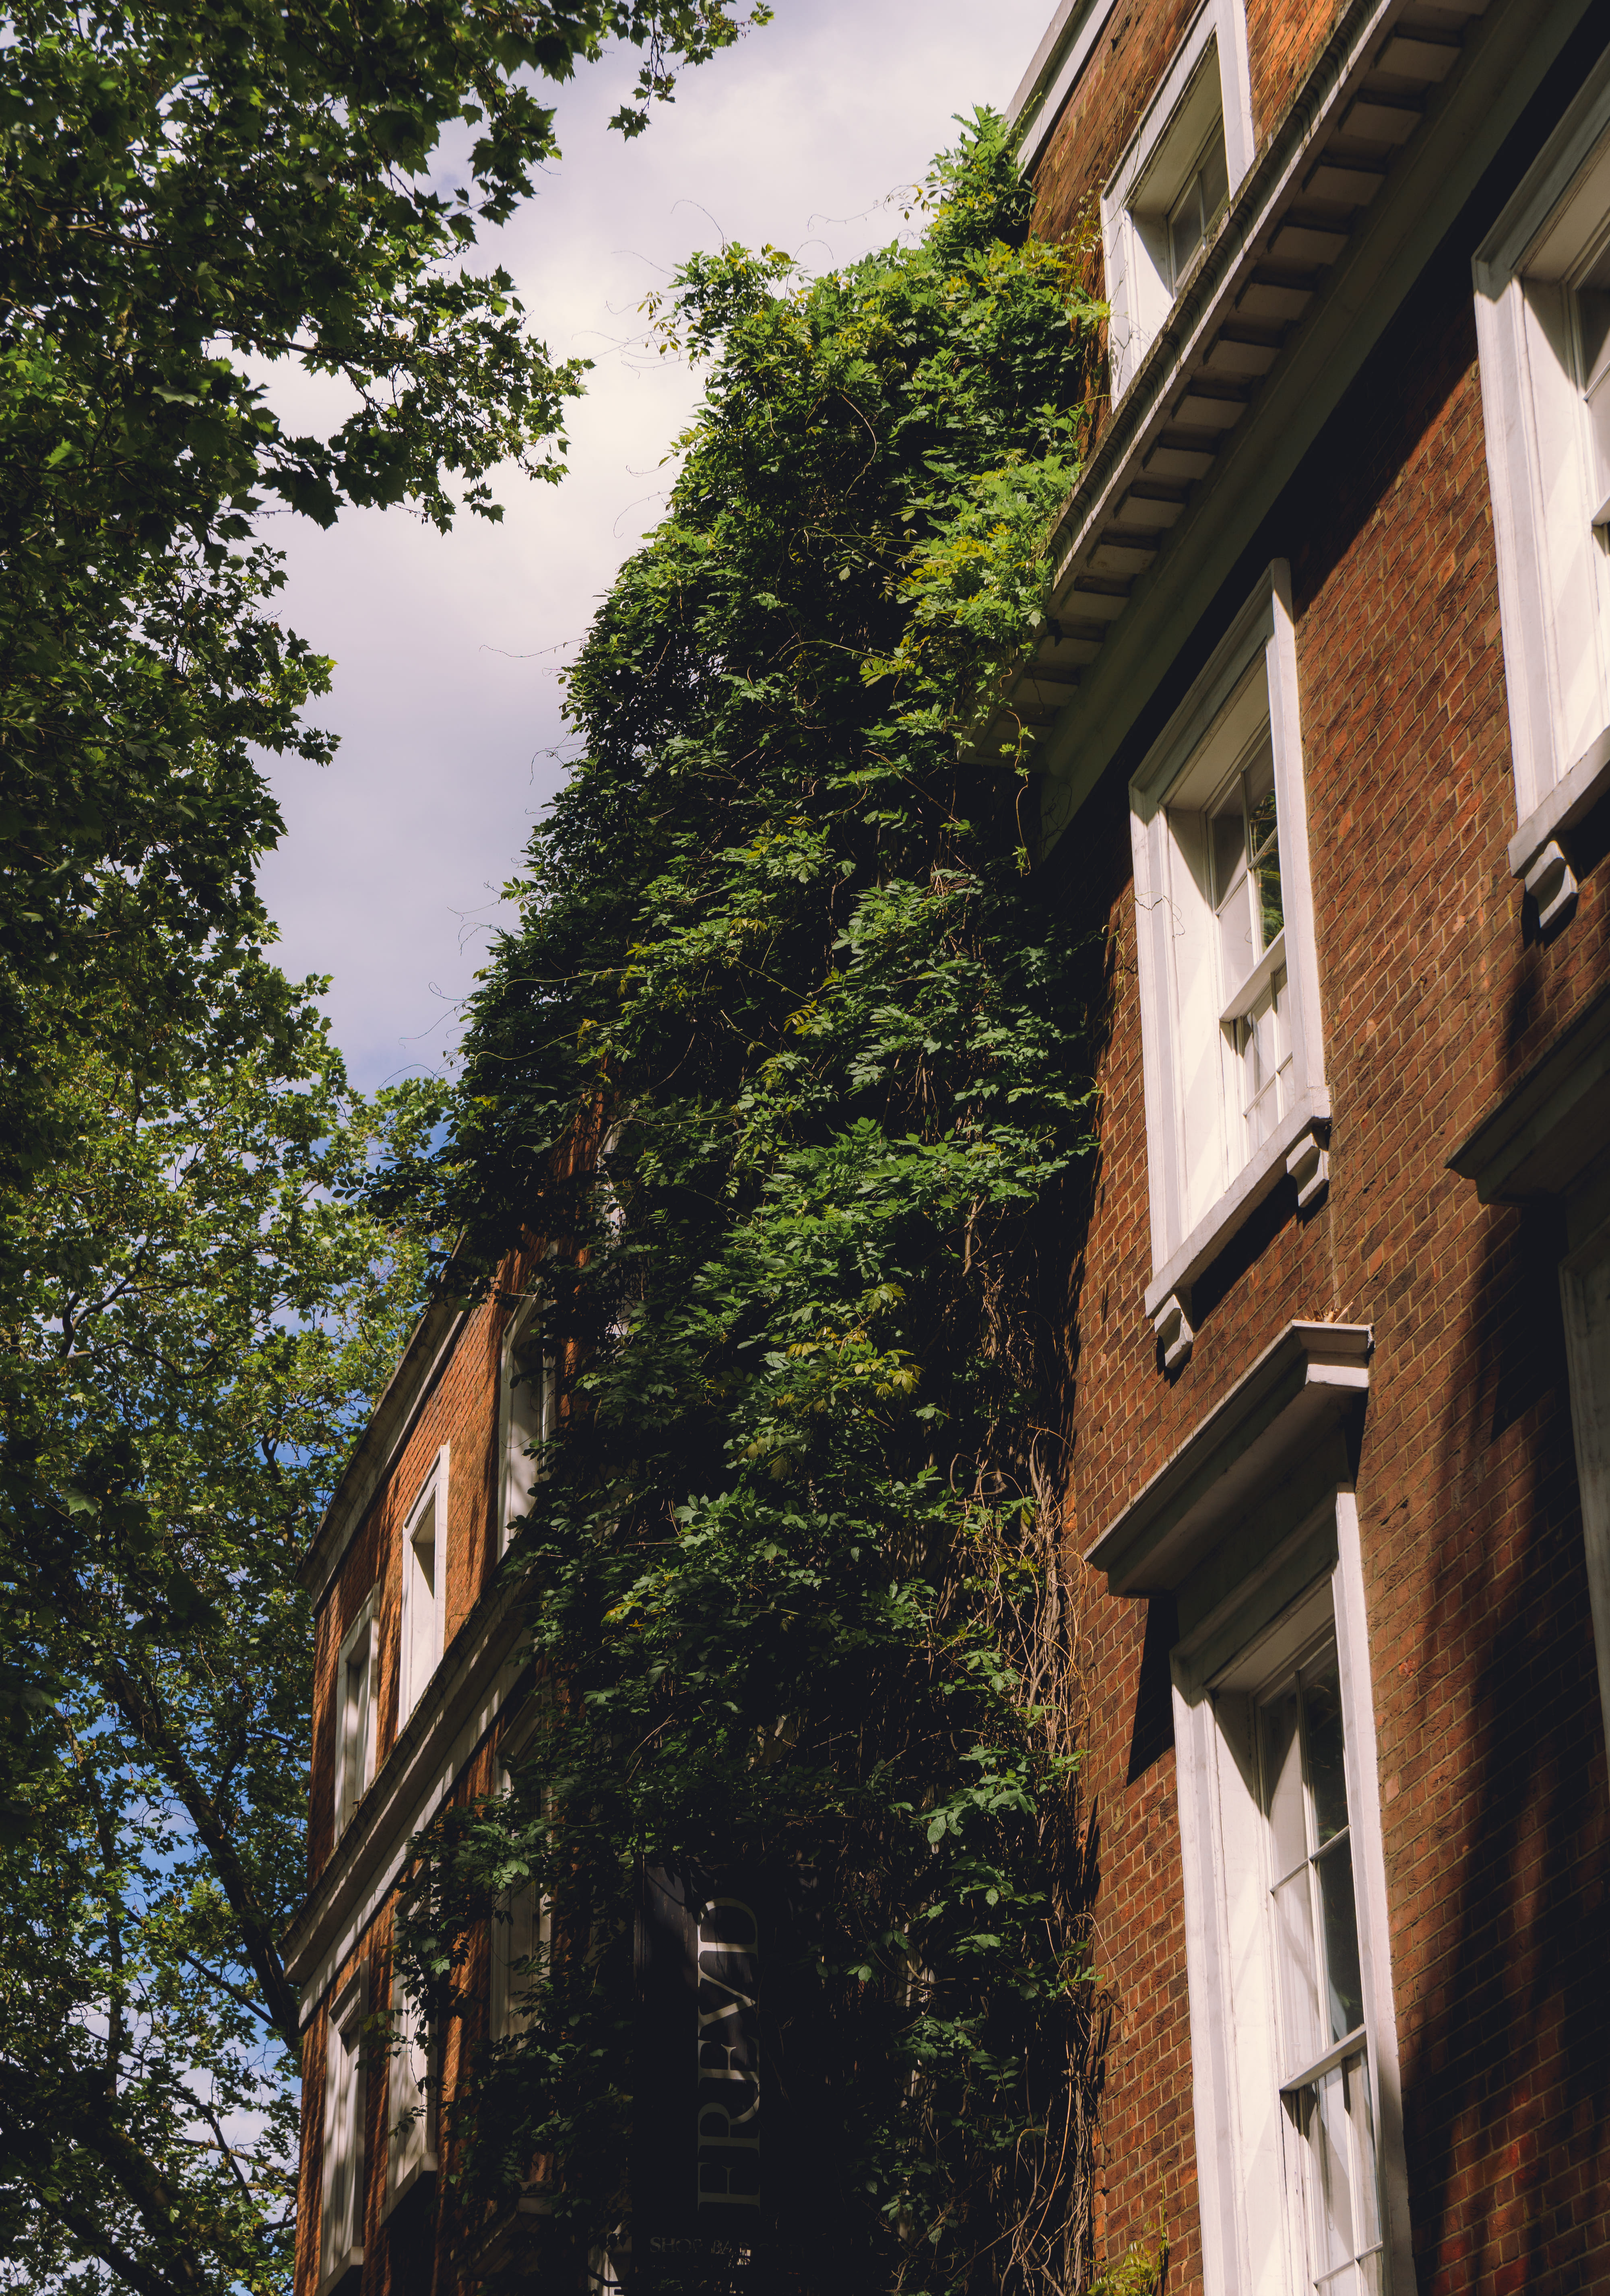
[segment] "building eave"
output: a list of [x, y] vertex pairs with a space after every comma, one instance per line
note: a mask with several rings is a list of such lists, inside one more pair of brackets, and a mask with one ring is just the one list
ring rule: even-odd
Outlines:
[[[1587, 0], [1460, 0], [1433, 12], [1450, 28], [1437, 45], [1416, 39], [1409, 0], [1354, 0], [1228, 206], [1162, 332], [1117, 406], [1052, 533], [1048, 615], [1030, 653], [1002, 677], [998, 699], [965, 737], [963, 752], [979, 762], [1025, 763], [1046, 775], [1047, 847], [1093, 790], [1212, 595], [1228, 576], [1587, 8]], [[1387, 101], [1418, 121], [1405, 142], [1373, 162], [1357, 126]], [[1441, 81], [1430, 75], [1443, 56], [1454, 59]], [[1244, 372], [1247, 359], [1267, 362], [1264, 373]]]
[[1007, 108], [1006, 121], [1022, 173], [1029, 173], [1039, 162], [1074, 86], [1090, 48], [1115, 4], [1115, 0], [1061, 0]]

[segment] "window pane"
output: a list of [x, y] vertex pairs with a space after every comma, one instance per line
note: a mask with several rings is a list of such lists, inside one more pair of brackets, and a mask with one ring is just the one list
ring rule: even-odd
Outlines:
[[532, 1490], [541, 1472], [540, 1459], [531, 1456], [550, 1439], [553, 1401], [551, 1356], [545, 1350], [544, 1330], [539, 1310], [532, 1308], [517, 1329], [509, 1347], [507, 1447], [501, 1527], [506, 1538], [508, 1523], [529, 1512]]
[[1204, 238], [1208, 229], [1228, 196], [1228, 161], [1221, 119], [1194, 167], [1187, 183], [1168, 217], [1171, 287], [1177, 287]]
[[1205, 230], [1228, 196], [1228, 160], [1221, 119], [1216, 125], [1213, 135], [1203, 160], [1201, 179]]
[[1318, 2279], [1314, 2284], [1318, 2296], [1380, 2296], [1379, 2252], [1354, 2262], [1350, 2261]]
[[[1585, 394], [1592, 446], [1594, 500], [1589, 512], [1598, 522], [1610, 492], [1610, 356], [1601, 357], [1600, 372]], [[1601, 299], [1610, 308], [1610, 296]]]
[[1237, 791], [1235, 800], [1212, 817], [1212, 856], [1215, 905], [1220, 905], [1239, 880], [1246, 850], [1245, 827]]
[[1177, 286], [1203, 239], [1204, 219], [1202, 204], [1202, 182], [1200, 172], [1195, 172], [1171, 212], [1169, 220], [1171, 275], [1171, 286]]
[[326, 2257], [333, 2262], [352, 2244], [354, 2143], [356, 2113], [357, 2036], [356, 2030], [337, 2032], [331, 2054], [331, 2072], [335, 2087], [335, 2109], [332, 2117], [331, 2137], [333, 2155], [331, 2166], [326, 2235]]
[[[1356, 2153], [1355, 2194], [1360, 2248], [1369, 2249], [1380, 2243], [1381, 2234], [1376, 2152], [1371, 2103], [1368, 2057], [1362, 2053], [1348, 2062], [1346, 2068], [1348, 2109], [1354, 2134]], [[1368, 2283], [1373, 2288], [1378, 2282], [1378, 2267]]]
[[411, 1574], [409, 1591], [409, 1668], [407, 1689], [410, 1710], [419, 1700], [435, 1667], [435, 1595], [436, 1567], [435, 1516], [433, 1505], [408, 1546], [408, 1558]]
[[368, 1636], [360, 1636], [357, 1651], [349, 1658], [347, 1665], [342, 1757], [343, 1818], [349, 1817], [364, 1794], [367, 1745], [369, 1690]]
[[1313, 1800], [1316, 1846], [1321, 1846], [1349, 1825], [1344, 1770], [1344, 1743], [1337, 1659], [1333, 1652], [1315, 1668], [1303, 1670], [1302, 1693], [1310, 1784]]
[[1249, 1154], [1257, 1150], [1276, 1130], [1278, 1119], [1277, 1086], [1272, 1079], [1268, 1086], [1253, 1103], [1247, 1111], [1247, 1149]]
[[[1313, 2261], [1315, 2286], [1325, 2287], [1329, 2276], [1354, 2262], [1350, 2128], [1344, 2072], [1337, 2067], [1315, 2084], [1305, 2119], [1313, 2166], [1310, 2215], [1313, 2229]], [[1334, 2284], [1346, 2287], [1346, 2276]]]
[[1244, 1107], [1248, 1128], [1248, 1152], [1256, 1148], [1275, 1128], [1280, 1111], [1279, 1078], [1288, 1062], [1284, 1042], [1285, 1030], [1274, 986], [1241, 1024], [1239, 1042], [1243, 1057]]
[[1276, 794], [1274, 784], [1272, 755], [1267, 752], [1248, 774], [1248, 840], [1251, 870], [1255, 882], [1255, 907], [1260, 931], [1259, 952], [1271, 946], [1284, 927]]
[[1584, 385], [1589, 385], [1606, 365], [1606, 353], [1610, 348], [1610, 242], [1583, 273], [1576, 291], [1581, 340], [1581, 378]]
[[1223, 996], [1227, 1001], [1247, 978], [1258, 955], [1254, 944], [1252, 904], [1252, 881], [1244, 872], [1233, 891], [1227, 897], [1220, 909], [1219, 926]]
[[1589, 512], [1597, 516], [1610, 496], [1610, 250], [1606, 249], [1592, 266], [1576, 297], [1581, 339], [1581, 374], [1591, 440], [1593, 499]]
[[1305, 1866], [1279, 1884], [1273, 1894], [1285, 2037], [1285, 2062], [1287, 2073], [1294, 2073], [1313, 2062], [1324, 2047], [1317, 2012], [1318, 1985], [1311, 1919], [1310, 1878]]
[[1263, 1710], [1263, 1775], [1271, 1838], [1273, 1878], [1279, 1881], [1305, 1863], [1309, 1849], [1303, 1803], [1297, 1719], [1297, 1699], [1294, 1689], [1271, 1701]]
[[1310, 2200], [1311, 2278], [1318, 2296], [1379, 2296], [1382, 2278], [1376, 2164], [1367, 2060], [1362, 2052], [1318, 2081], [1303, 2098], [1299, 2121], [1310, 2158]]
[[1329, 2041], [1340, 2040], [1364, 2023], [1356, 1911], [1349, 1842], [1343, 1839], [1317, 1860], [1324, 1931]]

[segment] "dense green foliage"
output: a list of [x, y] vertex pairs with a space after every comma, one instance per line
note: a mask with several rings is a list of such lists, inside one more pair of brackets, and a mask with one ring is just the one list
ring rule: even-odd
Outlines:
[[[425, 1109], [353, 1103], [306, 995], [267, 966], [254, 866], [279, 832], [261, 754], [326, 760], [333, 744], [300, 721], [329, 668], [276, 619], [282, 570], [259, 515], [285, 508], [328, 523], [344, 504], [403, 504], [443, 527], [462, 505], [494, 518], [493, 469], [555, 475], [579, 365], [552, 363], [500, 271], [475, 266], [477, 232], [508, 217], [557, 146], [549, 90], [614, 40], [641, 52], [639, 98], [614, 124], [633, 135], [678, 67], [729, 44], [738, 24], [710, 0], [20, 0], [0, 38], [0, 2270], [8, 2285], [218, 2290], [284, 2284], [295, 2020], [275, 1943], [300, 1887], [309, 1628], [291, 1568], [418, 1292], [419, 1256], [350, 1197], [382, 1135], [404, 1145]], [[327, 378], [344, 409], [330, 436], [292, 435], [267, 404], [275, 361]]]
[[0, 1848], [0, 2244], [12, 2286], [204, 2291], [286, 2285], [296, 2120], [297, 2008], [277, 1943], [300, 1893], [312, 1625], [294, 1573], [336, 1471], [420, 1300], [423, 1250], [363, 1210], [362, 1195], [376, 1150], [407, 1152], [432, 1119], [433, 1098], [415, 1089], [376, 1109], [356, 1103], [310, 1015], [294, 1007], [277, 1043], [240, 1011], [259, 984], [250, 967], [218, 983], [252, 1051], [216, 1062], [193, 1046], [180, 1093], [98, 1060], [54, 1077], [79, 1150], [9, 1210], [8, 1249], [26, 1276], [0, 1357], [0, 1573], [8, 1625]]
[[[281, 563], [252, 523], [259, 509], [287, 505], [328, 524], [342, 504], [412, 503], [440, 526], [461, 502], [495, 517], [489, 474], [501, 463], [554, 476], [579, 367], [552, 364], [501, 273], [471, 264], [478, 226], [506, 217], [554, 150], [554, 113], [538, 95], [614, 38], [643, 49], [643, 96], [668, 88], [670, 65], [727, 44], [737, 28], [714, 0], [22, 0], [7, 10], [0, 72], [0, 1177], [25, 1174], [62, 1150], [44, 1119], [55, 1100], [33, 1086], [55, 1042], [87, 1041], [162, 1009], [191, 1026], [206, 1004], [196, 957], [261, 930], [252, 869], [280, 826], [253, 750], [325, 758], [330, 744], [298, 719], [328, 668], [275, 619]], [[339, 381], [350, 410], [330, 438], [288, 434], [267, 405], [264, 364], [280, 359]]]
[[521, 925], [499, 947], [475, 1008], [455, 1160], [460, 1207], [487, 1266], [524, 1229], [555, 1244], [543, 1290], [549, 1344], [566, 1363], [564, 1413], [511, 1564], [522, 1577], [538, 1666], [538, 1724], [509, 1798], [449, 1814], [423, 1865], [411, 1913], [417, 1982], [441, 1987], [503, 1891], [535, 1885], [552, 1904], [554, 1947], [532, 1971], [527, 2030], [486, 2051], [459, 2157], [465, 2224], [477, 2231], [544, 2155], [554, 2162], [554, 2236], [587, 2251], [629, 2214], [631, 1903], [643, 1855], [760, 1874], [786, 1913], [786, 1967], [768, 1964], [775, 2047], [768, 2094], [811, 2100], [766, 2173], [776, 2238], [766, 2284], [819, 2291], [1072, 2290], [1090, 2278], [1085, 2124], [1090, 2045], [1070, 1633], [1056, 1572], [1070, 1276], [1093, 1136], [1090, 1078], [1102, 1006], [1102, 950], [1035, 887], [1031, 773], [961, 764], [957, 732], [1043, 605], [1045, 529], [1077, 473], [1094, 318], [1066, 252], [1035, 242], [998, 121], [982, 114], [937, 171], [923, 240], [797, 287], [772, 250], [695, 261], [677, 283], [669, 322], [712, 366], [664, 523], [620, 574], [568, 686], [579, 757], [532, 846]]

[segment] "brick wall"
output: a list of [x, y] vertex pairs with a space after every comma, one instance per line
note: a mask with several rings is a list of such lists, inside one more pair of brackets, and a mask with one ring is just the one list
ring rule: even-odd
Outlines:
[[[447, 2253], [439, 2258], [438, 2193], [428, 2182], [404, 2198], [387, 2218], [385, 2166], [390, 2138], [390, 2061], [382, 2041], [366, 2062], [363, 2094], [364, 2172], [362, 2296], [431, 2296], [455, 2284]], [[330, 2005], [360, 1969], [366, 1969], [371, 2014], [383, 2013], [391, 2002], [394, 1973], [393, 1908], [387, 1905], [343, 1961], [302, 2032], [302, 2144], [300, 2173], [294, 2284], [302, 2296], [317, 2287], [322, 2234], [323, 2141]], [[486, 2039], [489, 1976], [487, 1934], [482, 1931], [457, 1973], [461, 2003], [441, 2038], [440, 2068], [445, 2095], [452, 2095], [472, 2054]], [[495, 1766], [491, 1748], [483, 1746], [467, 1765], [455, 1789], [454, 1800], [468, 1800], [493, 1790]], [[450, 2174], [453, 2137], [450, 2112], [438, 2128], [438, 2158]]]
[[1344, 11], [1343, 0], [1245, 0], [1254, 143], [1261, 152]]
[[[1445, 1159], [1610, 973], [1610, 871], [1588, 874], [1576, 919], [1552, 947], [1528, 939], [1505, 850], [1516, 817], [1469, 280], [1470, 250], [1529, 153], [1514, 151], [1420, 282], [1065, 846], [1062, 895], [1109, 926], [1113, 998], [1102, 1070], [1103, 1141], [1080, 1287], [1068, 1549], [1090, 1660], [1092, 1743], [1087, 1779], [1098, 1839], [1097, 1962], [1117, 2000], [1103, 2121], [1099, 2239], [1114, 2254], [1164, 2217], [1175, 2248], [1170, 2296], [1200, 2287], [1177, 1822], [1159, 1644], [1146, 1650], [1145, 1605], [1114, 1602], [1076, 1559], [1292, 1316], [1370, 1323], [1377, 1343], [1358, 1483], [1415, 2238], [1423, 2296], [1610, 2286], [1610, 1815], [1555, 1275], [1561, 1242], [1544, 1219], [1478, 1203]], [[1195, 1351], [1177, 1381], [1164, 1380], [1141, 1305], [1151, 1261], [1125, 783], [1262, 564], [1291, 559], [1327, 1064], [1335, 1114], [1329, 1198], [1304, 1222], [1286, 1190], [1194, 1298]]]
[[[1358, 1486], [1414, 2229], [1422, 2296], [1576, 2292], [1610, 2284], [1610, 1817], [1554, 1271], [1561, 1243], [1544, 1218], [1481, 1207], [1445, 1159], [1610, 973], [1610, 871], [1589, 869], [1572, 926], [1548, 948], [1528, 938], [1505, 851], [1515, 812], [1471, 303], [1469, 251], [1530, 154], [1523, 135], [1412, 293], [1061, 849], [1051, 873], [1059, 895], [1107, 933], [1102, 1142], [1072, 1304], [1078, 1363], [1065, 1536], [1088, 1683], [1087, 1787], [1099, 1876], [1094, 1957], [1114, 2004], [1098, 2161], [1097, 2243], [1108, 2256], [1167, 2226], [1172, 2296], [1201, 2287], [1181, 1882], [1163, 1606], [1115, 1602], [1077, 1559], [1293, 1316], [1371, 1323], [1377, 1337]], [[1269, 558], [1291, 562], [1327, 1065], [1335, 1113], [1329, 1196], [1304, 1220], [1283, 1190], [1193, 1297], [1196, 1349], [1178, 1379], [1165, 1380], [1142, 1308], [1150, 1235], [1126, 780]], [[502, 1310], [476, 1309], [321, 1610], [312, 1856], [316, 1872], [331, 1852], [331, 1677], [341, 1636], [376, 1577], [384, 1576], [380, 1759], [395, 1734], [401, 1522], [441, 1441], [452, 1443], [448, 1634], [472, 1607], [496, 1552], [497, 1399]], [[1117, 12], [1037, 180], [1040, 227], [1066, 230], [1114, 166], [1192, 12], [1169, 0]], [[1337, 11], [1251, 0], [1255, 127], [1264, 142]], [[300, 2287], [315, 2277], [324, 2010], [309, 2024]], [[377, 2214], [365, 2296], [408, 2296]], [[390, 1985], [385, 1917], [364, 1941], [377, 2003]], [[371, 2160], [379, 2159], [383, 2090], [371, 2084]]]
[[[1121, 0], [1056, 126], [1035, 176], [1034, 230], [1044, 237], [1060, 239], [1088, 218], [1099, 229], [1099, 194], [1121, 157], [1187, 29], [1197, 13], [1201, 0]], [[1090, 282], [1094, 292], [1101, 292], [1098, 243]]]
[[[484, 1591], [498, 1554], [498, 1505], [501, 1464], [497, 1453], [502, 1345], [511, 1310], [497, 1296], [472, 1308], [415, 1419], [398, 1456], [373, 1498], [320, 1606], [317, 1619], [308, 1851], [310, 1880], [316, 1880], [333, 1853], [335, 1748], [334, 1676], [341, 1644], [377, 1579], [382, 1585], [375, 1772], [395, 1744], [398, 1724], [403, 1527], [444, 1442], [449, 1447], [448, 1562], [443, 1635], [445, 1650]], [[502, 1280], [508, 1293], [518, 1294], [535, 1263], [530, 1254], [513, 1259]]]
[[[1087, 278], [1092, 292], [1103, 292], [1099, 229], [1099, 199], [1138, 127], [1184, 36], [1199, 12], [1200, 0], [1123, 0], [1111, 18], [1054, 130], [1035, 176], [1034, 230], [1055, 240], [1089, 224], [1097, 228]], [[1246, 15], [1254, 147], [1261, 152], [1343, 12], [1342, 0], [1247, 0]]]
[[[403, 1529], [443, 1444], [448, 1445], [448, 1559], [443, 1624], [444, 1654], [489, 1585], [500, 1552], [502, 1352], [513, 1304], [530, 1288], [542, 1251], [535, 1241], [504, 1264], [493, 1295], [470, 1309], [418, 1404], [406, 1439], [366, 1510], [317, 1609], [308, 1866], [315, 1883], [334, 1853], [335, 1669], [341, 1643], [373, 1588], [380, 1584], [380, 1647], [374, 1768], [377, 1775], [396, 1744], [398, 1728]], [[433, 2196], [424, 2189], [384, 2221], [388, 2060], [379, 2052], [366, 2071], [363, 2296], [427, 2296], [453, 2284], [451, 2267], [439, 2257]], [[300, 2296], [310, 2296], [318, 2278], [323, 2169], [323, 2128], [329, 2006], [360, 1965], [367, 1969], [371, 2012], [388, 2007], [392, 1988], [391, 1903], [382, 1906], [323, 1992], [303, 2030], [303, 2101], [295, 2283]], [[465, 2006], [448, 2026], [441, 2066], [444, 2094], [452, 2096], [465, 2051], [483, 2039], [490, 1985], [484, 1934], [458, 1975]], [[494, 1747], [483, 1742], [454, 1783], [453, 1799], [471, 1799], [494, 1789]]]

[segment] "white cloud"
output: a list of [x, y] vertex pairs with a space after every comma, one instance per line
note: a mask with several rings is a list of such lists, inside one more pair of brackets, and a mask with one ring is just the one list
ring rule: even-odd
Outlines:
[[[328, 773], [292, 761], [274, 773], [288, 834], [262, 876], [288, 969], [334, 976], [327, 1007], [357, 1080], [365, 1084], [448, 1057], [501, 885], [516, 869], [531, 823], [562, 775], [556, 668], [574, 646], [621, 560], [658, 515], [668, 478], [661, 458], [697, 399], [696, 378], [643, 350], [637, 306], [692, 250], [725, 238], [785, 245], [811, 270], [850, 258], [897, 234], [900, 213], [883, 202], [953, 136], [952, 116], [984, 101], [1005, 106], [1047, 22], [1047, 0], [782, 0], [776, 22], [679, 84], [675, 102], [629, 146], [604, 127], [631, 76], [624, 59], [602, 65], [559, 96], [564, 156], [534, 203], [486, 250], [509, 268], [554, 357], [591, 356], [597, 365], [571, 424], [570, 474], [558, 488], [509, 483], [501, 527], [471, 520], [443, 538], [398, 512], [349, 513], [326, 535], [287, 517], [275, 533], [289, 556], [288, 622], [338, 663], [333, 693], [318, 713], [343, 744]], [[275, 394], [284, 410], [316, 419], [314, 387], [282, 381]]]

